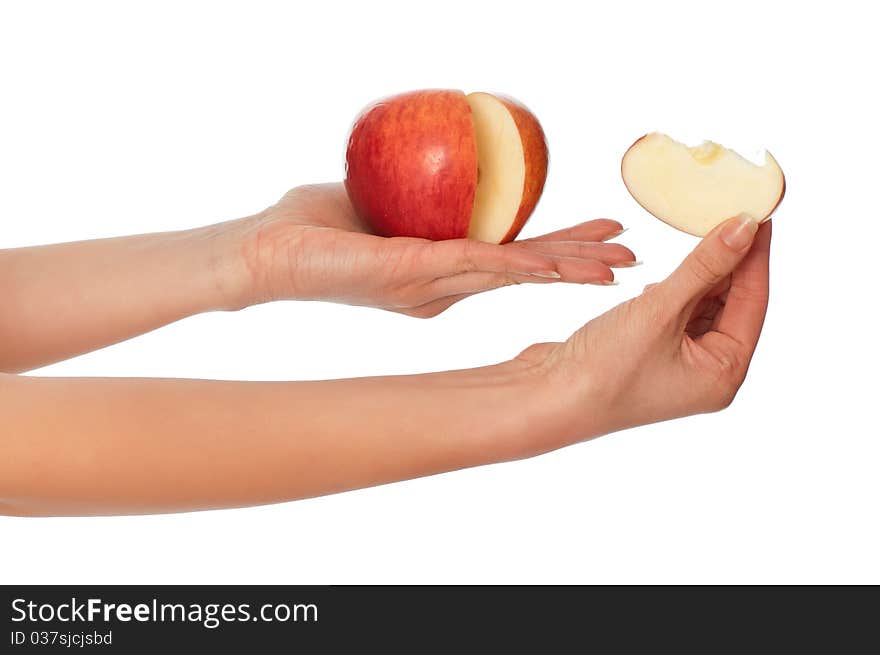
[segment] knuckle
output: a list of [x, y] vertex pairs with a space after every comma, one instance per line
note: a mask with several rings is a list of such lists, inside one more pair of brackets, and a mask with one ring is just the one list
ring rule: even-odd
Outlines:
[[690, 273], [702, 283], [708, 286], [716, 284], [722, 276], [721, 272], [721, 266], [717, 260], [703, 251], [697, 250], [688, 260], [689, 264], [688, 266]]
[[479, 254], [477, 244], [471, 240], [467, 240], [461, 245], [460, 268], [465, 272], [472, 272], [478, 270], [479, 266]]
[[676, 316], [676, 312], [667, 299], [663, 297], [660, 286], [656, 284], [647, 286], [642, 294], [634, 299], [630, 304], [629, 311], [635, 318], [649, 326], [662, 327], [671, 323]]

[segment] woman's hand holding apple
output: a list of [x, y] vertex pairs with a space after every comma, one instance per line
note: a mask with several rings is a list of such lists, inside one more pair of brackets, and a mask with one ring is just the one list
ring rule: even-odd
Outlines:
[[498, 245], [467, 239], [438, 241], [409, 237], [382, 237], [374, 235], [354, 211], [341, 183], [298, 187], [286, 194], [277, 204], [256, 216], [228, 223], [224, 236], [235, 244], [229, 250], [237, 253], [237, 264], [221, 269], [234, 277], [221, 285], [235, 292], [228, 305], [240, 307], [273, 300], [292, 299], [324, 300], [377, 307], [417, 317], [433, 317], [465, 297], [511, 284], [562, 282], [608, 284], [615, 278], [611, 268], [634, 265], [636, 256], [625, 246], [603, 242], [621, 233], [622, 227], [618, 222], [601, 218], [535, 238]]

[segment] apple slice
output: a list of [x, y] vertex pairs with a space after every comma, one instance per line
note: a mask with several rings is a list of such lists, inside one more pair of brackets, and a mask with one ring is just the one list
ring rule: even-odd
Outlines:
[[651, 214], [673, 227], [696, 236], [704, 236], [720, 223], [737, 215], [746, 214], [761, 222], [769, 218], [784, 197], [786, 183], [783, 172], [771, 154], [766, 151], [764, 165], [758, 166], [735, 152], [710, 141], [689, 147], [661, 133], [651, 133], [637, 140], [625, 153], [621, 166], [622, 179], [633, 198]]
[[481, 93], [466, 94], [456, 90], [422, 90], [382, 99], [364, 111], [354, 124], [347, 146], [345, 187], [356, 213], [374, 233], [384, 236], [401, 236], [440, 239], [470, 238], [495, 243], [514, 240], [533, 211], [541, 195], [547, 172], [547, 147], [540, 123], [526, 108], [510, 98]]
[[530, 112], [513, 100], [481, 92], [469, 94], [466, 98], [472, 112], [478, 160], [478, 178], [473, 209], [468, 232], [469, 238], [492, 243], [504, 243], [515, 238], [532, 212], [543, 190], [548, 161], [546, 144], [541, 126]]

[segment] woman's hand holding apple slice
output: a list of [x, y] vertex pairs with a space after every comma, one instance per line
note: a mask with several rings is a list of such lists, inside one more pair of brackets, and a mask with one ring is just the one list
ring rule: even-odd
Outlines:
[[713, 230], [666, 280], [648, 286], [642, 294], [593, 319], [564, 342], [535, 344], [507, 365], [532, 380], [530, 390], [521, 395], [532, 398], [530, 423], [543, 426], [526, 432], [527, 439], [497, 445], [506, 458], [525, 457], [626, 428], [722, 409], [730, 404], [744, 380], [763, 326], [768, 301], [771, 222], [760, 224], [745, 216], [728, 220]]

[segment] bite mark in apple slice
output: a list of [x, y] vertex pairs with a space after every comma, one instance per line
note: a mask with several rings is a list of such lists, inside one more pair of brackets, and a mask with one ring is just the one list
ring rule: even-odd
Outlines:
[[785, 194], [785, 176], [771, 153], [766, 151], [764, 165], [758, 166], [732, 150], [709, 141], [691, 148], [661, 133], [651, 133], [636, 141], [624, 155], [621, 166], [623, 180], [632, 197], [652, 215], [676, 228], [697, 236], [704, 236], [720, 223], [737, 215], [746, 214], [760, 222], [769, 218]]

